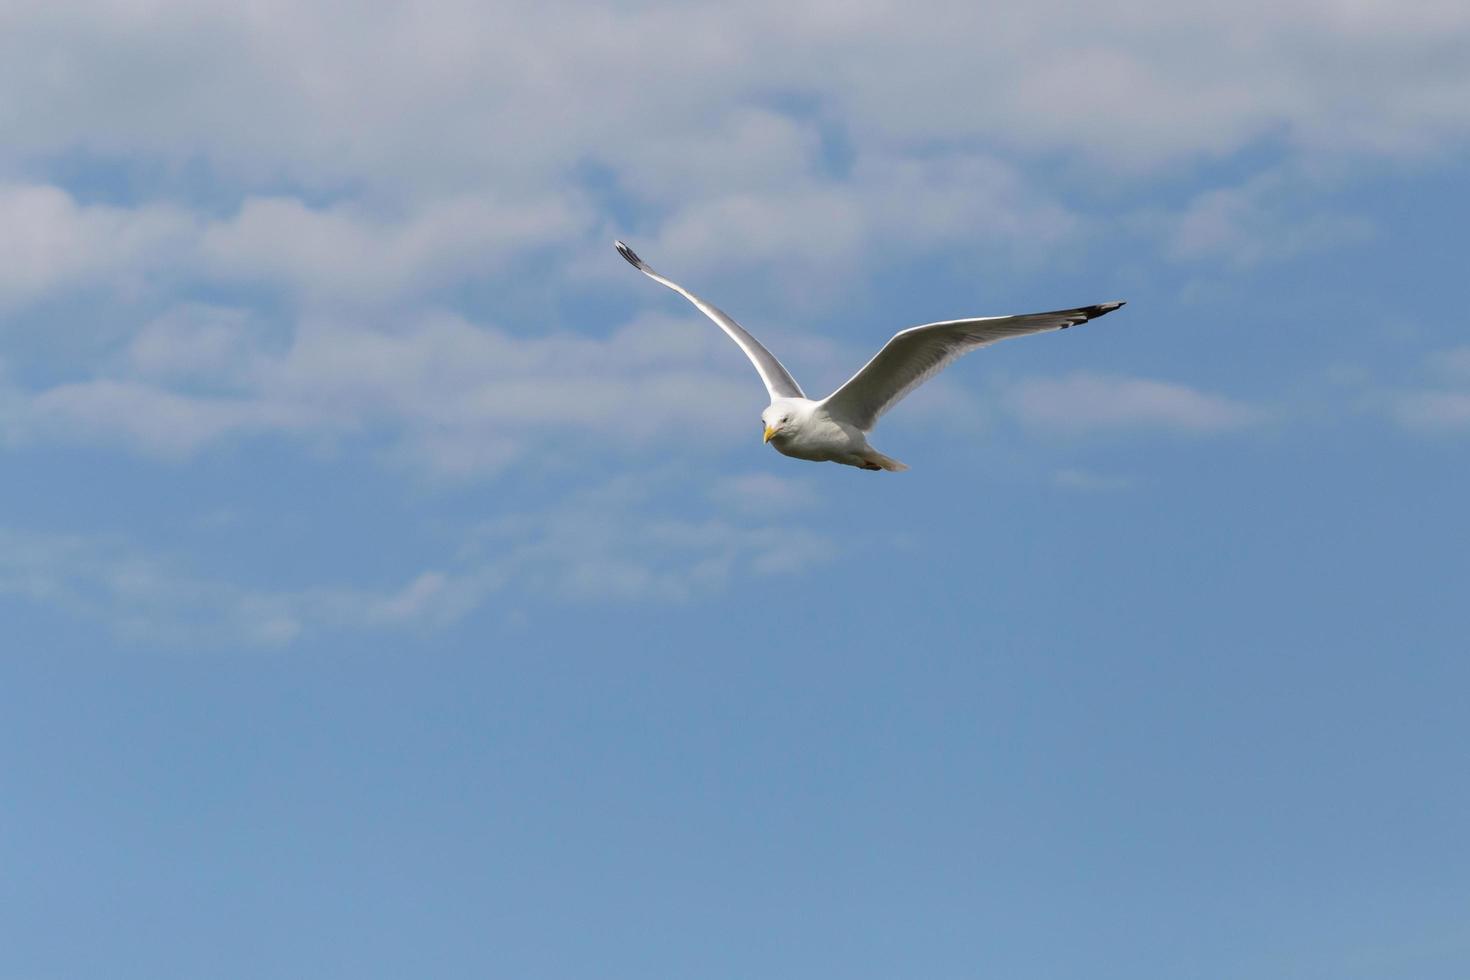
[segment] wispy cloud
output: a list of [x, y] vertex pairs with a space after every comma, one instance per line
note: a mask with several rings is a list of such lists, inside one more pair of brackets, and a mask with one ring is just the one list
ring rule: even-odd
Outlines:
[[47, 533], [0, 527], [0, 595], [43, 605], [101, 622], [118, 635], [140, 642], [218, 646], [286, 645], [305, 635], [330, 631], [434, 628], [452, 623], [510, 593], [561, 602], [684, 601], [721, 591], [740, 579], [801, 573], [836, 557], [837, 545], [820, 533], [793, 523], [773, 523], [726, 510], [682, 517], [663, 512], [649, 482], [629, 478], [578, 494], [542, 511], [503, 516], [472, 531], [457, 554], [447, 555], [440, 567], [413, 572], [398, 586], [386, 589], [328, 583], [286, 591], [262, 589], [208, 577], [182, 556], [157, 554], [119, 537]]
[[1454, 435], [1470, 432], [1470, 347], [1460, 346], [1429, 354], [1423, 361], [1420, 382], [1417, 386], [1375, 387], [1367, 377], [1361, 383], [1370, 404], [1407, 430], [1424, 435]]
[[1304, 253], [1364, 240], [1372, 234], [1372, 225], [1361, 217], [1324, 210], [1303, 213], [1302, 201], [1313, 202], [1313, 195], [1305, 191], [1307, 181], [1276, 171], [1255, 177], [1241, 185], [1209, 189], [1196, 196], [1180, 214], [1168, 220], [1167, 249], [1171, 257], [1182, 260], [1225, 260], [1237, 266], [1248, 266], [1270, 260], [1282, 260]]
[[1027, 379], [1013, 385], [1004, 396], [1007, 409], [1024, 424], [1040, 429], [1070, 434], [1141, 429], [1196, 434], [1229, 431], [1259, 423], [1267, 416], [1261, 409], [1219, 395], [1200, 391], [1183, 384], [1149, 379], [1087, 373], [1076, 373], [1060, 377]]
[[104, 622], [120, 635], [138, 639], [165, 639], [176, 642], [226, 638], [249, 645], [285, 643], [300, 633], [299, 612], [288, 599], [201, 579], [168, 562], [112, 539], [0, 528], [0, 593]]
[[564, 451], [595, 452], [601, 444], [627, 449], [673, 443], [690, 452], [724, 444], [762, 405], [758, 383], [737, 351], [703, 320], [639, 318], [602, 340], [570, 332], [524, 338], [450, 314], [424, 314], [405, 324], [377, 328], [351, 319], [319, 318], [302, 320], [286, 348], [273, 352], [245, 312], [191, 304], [147, 325], [100, 377], [31, 390], [0, 381], [11, 410], [5, 423], [11, 441], [53, 440], [119, 444], [160, 456], [183, 457], [220, 440], [264, 433], [336, 440], [371, 431], [399, 434], [390, 455], [442, 476], [484, 474], [554, 441]]
[[822, 534], [771, 511], [751, 514], [725, 500], [720, 510], [693, 518], [658, 509], [654, 485], [667, 489], [667, 476], [644, 474], [617, 479], [537, 515], [503, 518], [483, 525], [470, 540], [465, 553], [472, 561], [488, 559], [488, 566], [513, 569], [516, 581], [539, 591], [568, 598], [685, 600], [720, 590], [737, 578], [798, 572], [834, 559], [838, 546]]
[[814, 506], [818, 501], [817, 493], [810, 483], [799, 478], [785, 477], [769, 473], [747, 473], [719, 477], [709, 491], [710, 498], [725, 509], [745, 514], [784, 515]]
[[1405, 427], [1422, 432], [1453, 432], [1470, 430], [1470, 392], [1452, 391], [1423, 391], [1406, 393], [1398, 397], [1393, 406], [1394, 417]]

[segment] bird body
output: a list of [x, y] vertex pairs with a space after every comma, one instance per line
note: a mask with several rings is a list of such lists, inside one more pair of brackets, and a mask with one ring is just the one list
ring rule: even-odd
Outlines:
[[869, 444], [865, 433], [850, 422], [832, 416], [820, 402], [804, 398], [776, 398], [761, 416], [768, 433], [767, 440], [777, 451], [786, 456], [810, 461], [835, 462], [871, 470], [898, 471], [908, 469], [905, 465], [874, 450]]
[[809, 400], [793, 377], [764, 346], [722, 311], [652, 269], [621, 241], [614, 243], [620, 254], [639, 271], [685, 297], [719, 326], [745, 352], [764, 382], [772, 402], [762, 414], [764, 440], [785, 456], [812, 461], [828, 461], [869, 470], [903, 471], [907, 466], [873, 449], [866, 438], [880, 416], [914, 389], [966, 352], [1011, 337], [1067, 328], [1104, 315], [1125, 304], [1120, 301], [1045, 313], [945, 321], [907, 329], [894, 336], [860, 371], [824, 400]]

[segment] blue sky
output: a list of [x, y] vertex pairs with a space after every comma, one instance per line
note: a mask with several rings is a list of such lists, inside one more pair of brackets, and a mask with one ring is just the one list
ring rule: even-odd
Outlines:
[[[1470, 329], [1465, 303], [1470, 14], [1461, 3], [1073, 4], [1046, 1], [1011, 10], [879, 3], [447, 4], [401, 11], [341, 4], [22, 3], [0, 16], [0, 607], [0, 975], [29, 978], [406, 977], [1462, 978], [1470, 967], [1470, 722], [1466, 722]], [[613, 237], [745, 322], [812, 392], [834, 388], [896, 330], [927, 321], [1129, 299], [1127, 309], [1085, 328], [1006, 343], [966, 358], [882, 420], [873, 445], [913, 467], [899, 476], [789, 460], [760, 445], [760, 382], [710, 323], [617, 258]]]

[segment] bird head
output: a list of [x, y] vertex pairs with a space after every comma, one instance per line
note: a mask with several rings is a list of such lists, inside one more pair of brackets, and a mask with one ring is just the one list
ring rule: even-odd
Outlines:
[[762, 414], [762, 420], [764, 428], [764, 436], [763, 441], [767, 442], [793, 430], [798, 423], [798, 414], [794, 407], [776, 402], [769, 405]]

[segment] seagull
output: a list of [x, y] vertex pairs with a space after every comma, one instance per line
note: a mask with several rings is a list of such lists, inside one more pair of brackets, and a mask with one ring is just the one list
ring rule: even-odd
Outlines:
[[878, 419], [902, 398], [965, 353], [1007, 338], [1068, 328], [1102, 316], [1126, 304], [1121, 300], [1059, 311], [935, 322], [899, 331], [858, 373], [821, 401], [808, 399], [794, 378], [771, 353], [727, 314], [651, 268], [628, 245], [616, 240], [615, 247], [626, 261], [655, 281], [680, 294], [714, 322], [743, 350], [764, 382], [771, 402], [761, 415], [765, 441], [785, 456], [812, 461], [828, 461], [874, 471], [905, 471], [908, 466], [871, 448], [866, 437]]

